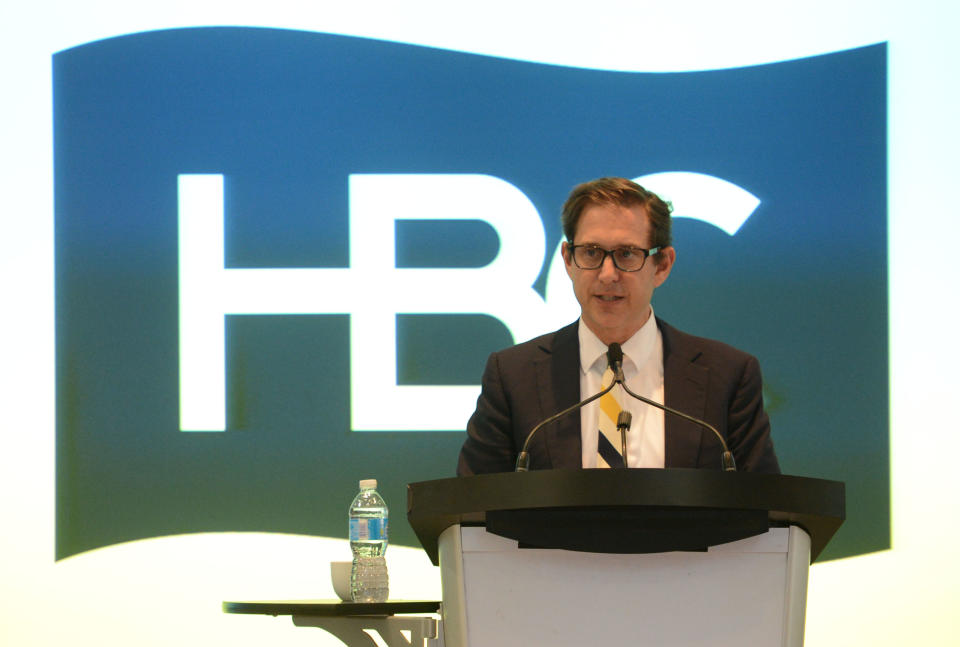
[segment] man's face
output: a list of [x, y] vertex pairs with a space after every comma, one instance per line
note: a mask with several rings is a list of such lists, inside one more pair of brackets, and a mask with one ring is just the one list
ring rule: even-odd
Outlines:
[[[567, 273], [571, 278], [575, 295], [581, 306], [583, 322], [606, 344], [625, 342], [645, 323], [650, 314], [650, 302], [654, 289], [662, 284], [669, 274], [675, 259], [675, 250], [671, 247], [664, 248], [660, 264], [649, 257], [640, 271], [624, 272], [614, 266], [612, 257], [608, 255], [600, 268], [592, 270], [580, 269], [573, 261], [569, 243], [565, 243], [562, 251]], [[574, 244], [594, 244], [606, 249], [625, 247], [650, 248], [651, 239], [649, 219], [643, 207], [625, 207], [617, 205], [590, 205], [582, 212], [577, 227]]]

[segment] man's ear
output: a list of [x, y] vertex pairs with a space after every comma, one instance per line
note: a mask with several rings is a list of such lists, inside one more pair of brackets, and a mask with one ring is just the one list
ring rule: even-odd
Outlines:
[[671, 246], [667, 246], [660, 251], [654, 258], [656, 262], [656, 266], [654, 278], [654, 286], [658, 287], [664, 283], [668, 277], [676, 260], [676, 250]]
[[573, 279], [573, 272], [574, 266], [572, 260], [572, 253], [571, 249], [572, 245], [570, 242], [564, 241], [561, 246], [561, 254], [563, 258], [566, 272], [571, 279]]

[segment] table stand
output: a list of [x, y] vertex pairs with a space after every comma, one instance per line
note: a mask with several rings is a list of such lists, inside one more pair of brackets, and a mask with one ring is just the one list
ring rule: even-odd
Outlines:
[[330, 617], [295, 615], [291, 618], [296, 626], [307, 627], [317, 627], [333, 635], [350, 647], [377, 647], [378, 644], [368, 632], [372, 631], [377, 633], [388, 647], [443, 647], [442, 632], [438, 632], [438, 621], [434, 618], [422, 616], [401, 617], [391, 616], [360, 616]]

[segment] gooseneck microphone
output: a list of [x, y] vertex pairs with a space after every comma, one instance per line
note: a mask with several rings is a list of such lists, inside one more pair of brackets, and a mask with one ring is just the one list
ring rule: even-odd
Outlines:
[[727, 471], [736, 471], [735, 460], [727, 445], [726, 441], [717, 429], [708, 423], [660, 403], [654, 401], [635, 393], [628, 388], [623, 377], [622, 366], [623, 353], [619, 343], [611, 343], [608, 348], [607, 354], [610, 365], [614, 373], [614, 380], [611, 386], [619, 383], [629, 395], [649, 405], [694, 423], [712, 432], [718, 439], [722, 447], [722, 470]]
[[[730, 451], [724, 438], [716, 428], [706, 422], [635, 393], [627, 387], [622, 370], [623, 351], [618, 343], [609, 344], [607, 354], [608, 364], [614, 375], [614, 380], [606, 388], [582, 401], [538, 423], [527, 436], [516, 461], [515, 472], [528, 472], [530, 458], [528, 449], [534, 435], [543, 427], [579, 409], [603, 396], [619, 383], [629, 395], [649, 405], [689, 421], [711, 431], [718, 439], [722, 447], [722, 470], [727, 471], [736, 471], [735, 459]], [[631, 421], [629, 412], [622, 411], [618, 418], [617, 425], [620, 431], [625, 465], [627, 456], [626, 445], [626, 432], [629, 428]]]

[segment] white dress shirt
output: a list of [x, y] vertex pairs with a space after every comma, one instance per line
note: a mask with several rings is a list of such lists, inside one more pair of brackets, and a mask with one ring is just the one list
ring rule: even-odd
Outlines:
[[[664, 403], [664, 379], [662, 338], [651, 307], [650, 316], [643, 326], [621, 346], [624, 354], [623, 370], [626, 383], [633, 392], [660, 403]], [[664, 414], [662, 410], [650, 406], [630, 396], [618, 385], [613, 392], [623, 408], [632, 414], [632, 423], [627, 435], [627, 466], [664, 468]], [[602, 376], [607, 366], [607, 347], [580, 319], [578, 329], [580, 352], [580, 392], [582, 400], [600, 391]], [[597, 468], [598, 422], [598, 400], [581, 408], [582, 467]]]

